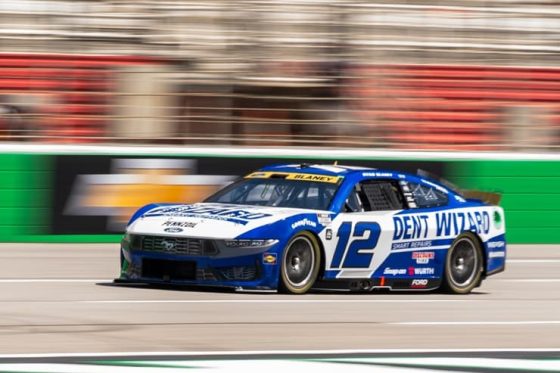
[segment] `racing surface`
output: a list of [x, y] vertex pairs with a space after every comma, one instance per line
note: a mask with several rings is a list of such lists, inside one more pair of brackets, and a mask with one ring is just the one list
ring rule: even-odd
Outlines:
[[432, 293], [333, 293], [318, 292], [302, 296], [154, 288], [112, 285], [112, 280], [118, 273], [118, 245], [30, 244], [1, 244], [0, 249], [0, 350], [3, 354], [136, 352], [203, 351], [291, 350], [432, 349], [501, 349], [560, 348], [560, 246], [509, 246], [506, 272], [488, 278], [473, 294], [464, 296]]

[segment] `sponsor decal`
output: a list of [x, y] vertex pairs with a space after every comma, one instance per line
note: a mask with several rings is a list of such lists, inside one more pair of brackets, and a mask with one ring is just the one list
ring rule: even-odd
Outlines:
[[326, 231], [325, 236], [326, 240], [331, 240], [332, 238], [332, 230], [330, 229], [326, 229]]
[[393, 216], [394, 229], [393, 240], [410, 239], [422, 238], [426, 238], [428, 234], [428, 223], [429, 215], [406, 215], [402, 216]]
[[148, 212], [143, 216], [162, 216], [185, 217], [191, 217], [204, 218], [227, 221], [245, 225], [249, 222], [249, 221], [271, 216], [271, 214], [263, 213], [257, 213], [234, 208], [224, 208], [219, 206], [191, 205], [178, 205], [180, 206], [165, 207], [157, 208]]
[[192, 228], [196, 227], [197, 223], [195, 222], [174, 221], [173, 221], [167, 221], [161, 224], [163, 225], [161, 226], [172, 227], [191, 228]]
[[500, 248], [504, 248], [505, 246], [505, 241], [493, 241], [488, 243], [487, 245], [489, 249]]
[[416, 241], [410, 242], [410, 248], [419, 248], [428, 247], [432, 246], [432, 241], [430, 240], [425, 240], [423, 241]]
[[179, 233], [183, 231], [183, 229], [179, 227], [168, 227], [170, 228], [165, 228], [164, 231], [170, 233]]
[[411, 288], [426, 288], [428, 285], [428, 280], [426, 279], [413, 279], [411, 282]]
[[248, 175], [247, 174], [246, 178], [266, 178], [270, 177], [271, 173], [265, 172], [255, 172]]
[[414, 268], [414, 275], [433, 275], [435, 274], [435, 270], [434, 268], [426, 267], [423, 267], [419, 268]]
[[343, 178], [340, 176], [334, 176], [313, 174], [297, 173], [275, 172], [254, 172], [244, 177], [247, 178], [269, 178], [273, 176], [285, 176], [285, 180], [294, 180], [309, 181], [329, 183], [337, 183]]
[[417, 264], [428, 264], [431, 259], [432, 261], [435, 257], [435, 253], [431, 251], [423, 251], [419, 252], [413, 252], [412, 255], [412, 259], [416, 261]]
[[277, 254], [275, 253], [263, 253], [263, 264], [270, 265], [275, 265], [277, 262]]
[[484, 211], [476, 211], [472, 212], [444, 212], [435, 214], [436, 220], [436, 236], [456, 236], [466, 230], [482, 234], [480, 233], [488, 234], [490, 227], [490, 217], [488, 212]]
[[317, 227], [317, 223], [306, 218], [303, 219], [295, 222], [291, 225], [292, 230], [293, 229], [295, 229], [299, 227], [304, 227], [309, 226], [315, 228]]
[[422, 248], [431, 247], [433, 243], [432, 240], [424, 240], [420, 241], [415, 241], [403, 242], [393, 243], [391, 249], [394, 250], [400, 250], [412, 248]]
[[388, 172], [363, 172], [362, 175], [364, 177], [389, 177], [389, 178], [393, 177], [393, 174]]
[[384, 270], [383, 274], [386, 275], [396, 276], [399, 275], [404, 275], [408, 272], [407, 271], [406, 269], [395, 269], [388, 267]]
[[493, 251], [495, 252], [491, 252], [488, 254], [488, 258], [492, 259], [493, 258], [505, 258], [506, 254], [505, 251]]
[[[488, 234], [490, 229], [490, 217], [488, 212], [484, 211], [476, 211], [472, 212], [435, 212], [435, 218], [436, 236], [441, 237], [454, 237], [465, 231], [471, 231], [480, 234]], [[426, 213], [419, 215], [411, 215], [393, 216], [393, 222], [394, 226], [393, 241], [423, 238], [427, 238], [430, 218]]]
[[326, 213], [318, 213], [317, 216], [318, 222], [323, 225], [328, 225], [332, 222], [330, 214]]
[[426, 267], [417, 268], [413, 267], [409, 267], [408, 270], [408, 275], [412, 276], [417, 275], [433, 275], [435, 274], [435, 270], [434, 268]]

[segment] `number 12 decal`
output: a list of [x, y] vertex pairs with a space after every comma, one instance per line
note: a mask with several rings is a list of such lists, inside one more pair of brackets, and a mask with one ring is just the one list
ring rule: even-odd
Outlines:
[[[381, 231], [379, 224], [372, 222], [356, 222], [352, 233], [352, 222], [345, 222], [341, 224], [337, 233], [338, 241], [331, 264], [331, 268], [340, 268], [343, 260], [342, 268], [369, 268], [373, 256], [373, 252], [359, 252], [362, 250], [373, 250], [377, 245]], [[350, 236], [356, 239], [352, 239], [348, 247]]]

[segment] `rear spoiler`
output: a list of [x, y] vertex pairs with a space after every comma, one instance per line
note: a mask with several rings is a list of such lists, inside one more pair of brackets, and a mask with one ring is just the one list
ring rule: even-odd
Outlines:
[[454, 184], [445, 179], [444, 179], [425, 170], [419, 169], [417, 171], [417, 175], [424, 178], [430, 178], [435, 180], [439, 182], [456, 193], [463, 196], [468, 199], [477, 199], [482, 201], [488, 204], [498, 205], [501, 199], [501, 195], [500, 193], [480, 191], [478, 190], [463, 190], [459, 188]]
[[488, 192], [476, 190], [461, 190], [461, 194], [468, 199], [477, 199], [489, 204], [498, 205], [501, 199], [501, 194], [492, 192]]

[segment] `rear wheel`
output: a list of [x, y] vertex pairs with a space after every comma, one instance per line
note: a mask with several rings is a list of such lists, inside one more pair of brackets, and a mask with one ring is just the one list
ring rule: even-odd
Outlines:
[[470, 292], [479, 284], [482, 274], [483, 262], [482, 251], [479, 242], [472, 233], [464, 233], [456, 238], [451, 247], [448, 251], [446, 259], [444, 277], [442, 286], [445, 291], [457, 294], [466, 294]]
[[303, 294], [310, 290], [318, 276], [321, 261], [319, 245], [315, 236], [308, 232], [302, 232], [292, 238], [289, 242], [284, 251], [281, 266], [281, 276], [280, 290], [284, 292], [295, 294]]

